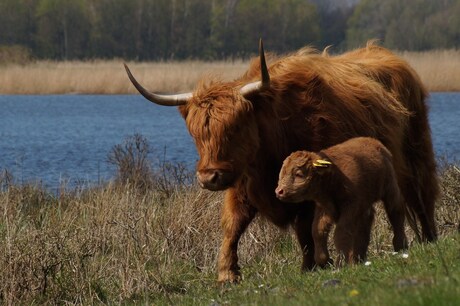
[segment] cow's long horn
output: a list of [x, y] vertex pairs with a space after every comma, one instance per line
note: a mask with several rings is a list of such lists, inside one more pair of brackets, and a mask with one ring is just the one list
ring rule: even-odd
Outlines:
[[125, 68], [129, 78], [135, 87], [145, 98], [154, 103], [165, 106], [175, 106], [184, 105], [189, 99], [193, 97], [193, 93], [188, 93], [168, 95], [163, 95], [150, 92], [137, 82], [127, 65], [124, 63]]
[[264, 50], [263, 43], [262, 39], [260, 39], [259, 44], [259, 52], [261, 69], [262, 83], [262, 87], [265, 88], [269, 88], [270, 86], [270, 78], [266, 63]]
[[240, 93], [244, 96], [253, 94], [258, 92], [263, 89], [268, 89], [270, 86], [270, 78], [266, 63], [264, 50], [263, 43], [262, 39], [260, 39], [259, 44], [259, 52], [261, 71], [261, 76], [262, 80], [256, 82], [250, 83], [246, 85], [241, 88]]

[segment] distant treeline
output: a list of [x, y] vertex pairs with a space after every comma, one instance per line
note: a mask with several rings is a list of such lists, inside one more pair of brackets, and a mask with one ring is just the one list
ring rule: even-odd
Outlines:
[[243, 58], [256, 52], [258, 39], [263, 37], [268, 50], [276, 52], [291, 51], [308, 44], [321, 48], [333, 44], [336, 51], [362, 45], [370, 38], [380, 39], [383, 45], [400, 50], [424, 50], [438, 48], [460, 48], [460, 0], [361, 0], [354, 5], [337, 0], [335, 5], [325, 5], [323, 1], [310, 0], [0, 0], [0, 61], [3, 53], [12, 56], [54, 59], [70, 59], [117, 58], [147, 60], [184, 59], [197, 58], [204, 59]]

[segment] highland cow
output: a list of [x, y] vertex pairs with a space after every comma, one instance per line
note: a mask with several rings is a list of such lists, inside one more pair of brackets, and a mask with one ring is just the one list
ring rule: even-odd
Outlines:
[[426, 92], [418, 76], [407, 63], [386, 49], [370, 44], [366, 47], [340, 56], [326, 56], [307, 48], [286, 56], [272, 59], [268, 68], [261, 42], [259, 59], [254, 59], [243, 76], [233, 81], [225, 82], [213, 79], [201, 82], [197, 89], [192, 93], [165, 95], [147, 91], [133, 76], [126, 65], [125, 68], [132, 83], [145, 98], [156, 104], [167, 106], [177, 106], [196, 145], [199, 156], [197, 167], [197, 179], [201, 187], [211, 190], [226, 190], [222, 215], [223, 240], [218, 261], [218, 280], [222, 282], [240, 280], [237, 249], [240, 237], [258, 213], [280, 227], [293, 226], [303, 254], [302, 269], [307, 270], [315, 266], [314, 253], [315, 248], [311, 231], [315, 206], [284, 203], [277, 199], [274, 192], [283, 160], [292, 152], [299, 150], [318, 151], [357, 136], [367, 136], [379, 139], [391, 152], [398, 181], [411, 216], [417, 216], [422, 228], [423, 239], [431, 241], [437, 238], [434, 217], [434, 204], [439, 189], [425, 101]]
[[357, 137], [318, 152], [300, 151], [294, 152], [284, 161], [280, 173], [276, 195], [281, 201], [296, 203], [308, 201], [314, 201], [316, 205], [315, 215], [312, 230], [315, 247], [314, 260], [319, 267], [331, 263], [327, 246], [327, 242], [332, 222], [336, 224], [334, 242], [340, 259], [344, 259], [346, 263], [350, 264], [365, 260], [370, 239], [371, 229], [374, 217], [374, 202], [382, 201], [394, 233], [393, 242], [394, 250], [399, 251], [407, 247], [407, 240], [404, 230], [404, 203], [398, 186], [395, 172], [393, 166], [391, 153], [376, 139], [365, 137]]

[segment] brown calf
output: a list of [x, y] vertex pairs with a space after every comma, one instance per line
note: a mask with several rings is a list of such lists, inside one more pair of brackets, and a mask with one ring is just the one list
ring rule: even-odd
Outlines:
[[299, 151], [292, 153], [284, 162], [280, 173], [276, 195], [281, 201], [292, 202], [315, 201], [316, 207], [312, 231], [315, 245], [315, 261], [318, 266], [324, 266], [330, 262], [327, 246], [328, 235], [333, 222], [336, 223], [334, 242], [339, 254], [350, 264], [365, 260], [370, 237], [371, 228], [374, 217], [373, 203], [382, 200], [394, 233], [393, 245], [396, 252], [407, 247], [407, 239], [404, 232], [404, 204], [401, 196], [392, 162], [392, 155], [386, 147], [376, 139], [365, 137], [360, 137], [352, 139], [318, 152]]

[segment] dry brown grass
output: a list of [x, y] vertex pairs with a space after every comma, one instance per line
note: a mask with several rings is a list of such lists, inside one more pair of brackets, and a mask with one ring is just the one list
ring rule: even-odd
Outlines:
[[460, 91], [460, 50], [435, 50], [437, 51], [419, 52], [404, 52], [400, 55], [407, 60], [420, 76], [424, 85], [425, 83], [430, 91]]
[[[177, 186], [168, 198], [158, 191], [138, 192], [129, 186], [110, 185], [92, 190], [65, 192], [56, 197], [39, 187], [10, 185], [9, 178], [5, 178], [0, 183], [0, 294], [0, 303], [8, 305], [23, 304], [97, 304], [101, 302], [111, 304], [129, 303], [146, 297], [168, 299], [170, 295], [185, 294], [187, 289], [205, 283], [214, 282], [217, 257], [221, 239], [219, 220], [222, 198], [222, 193], [205, 191], [193, 186]], [[245, 267], [256, 266], [263, 261], [264, 270], [253, 272], [263, 274], [280, 265], [300, 267], [300, 251], [291, 232], [279, 230], [264, 220], [259, 219], [252, 224], [240, 243], [239, 253], [241, 265]], [[438, 229], [442, 237], [456, 232], [460, 219], [460, 170], [458, 165], [447, 165], [442, 175], [443, 196], [438, 203], [437, 213]], [[383, 211], [379, 208], [374, 227], [369, 253], [374, 257], [392, 251], [390, 230]]]
[[[213, 273], [220, 240], [219, 221], [221, 194], [206, 192], [195, 188], [179, 190], [166, 200], [156, 192], [139, 195], [134, 189], [110, 187], [91, 191], [80, 196], [66, 195], [56, 199], [49, 198], [41, 189], [26, 187], [12, 187], [0, 195], [0, 205], [2, 212], [1, 247], [0, 301], [12, 304], [39, 299], [53, 304], [72, 303], [91, 304], [99, 300], [119, 303], [137, 296], [153, 294], [167, 294], [171, 291], [180, 290], [174, 286], [190, 268], [198, 273]], [[270, 244], [272, 250], [275, 244], [268, 242], [280, 235], [263, 223], [257, 223], [242, 243], [243, 258], [257, 257], [258, 253], [267, 253], [271, 250], [261, 248], [260, 244]]]
[[[66, 62], [41, 61], [25, 65], [12, 64], [0, 67], [0, 94], [63, 94], [70, 93], [93, 94], [124, 94], [137, 92], [128, 80], [122, 61], [118, 60], [108, 61]], [[146, 87], [166, 92], [172, 92], [189, 91], [193, 89], [199, 79], [210, 74], [232, 79], [236, 77], [244, 71], [246, 64], [241, 61], [229, 62], [213, 62], [187, 61], [183, 62], [128, 63], [134, 74]]]
[[[8, 64], [0, 67], [0, 94], [64, 94], [68, 93], [101, 94], [116, 94], [137, 93], [128, 80], [121, 60], [103, 61], [74, 62], [39, 61], [23, 65], [17, 64]], [[234, 79], [246, 70], [248, 63], [243, 61], [224, 61], [216, 62], [186, 61], [184, 62], [156, 62], [142, 63], [132, 62], [128, 63], [136, 77], [150, 89], [165, 92], [179, 92], [193, 90], [199, 79], [207, 75], [216, 75], [228, 80]], [[418, 53], [412, 52], [405, 52], [400, 54], [415, 68], [430, 91], [460, 91], [460, 50], [449, 50], [445, 51], [434, 51]]]

